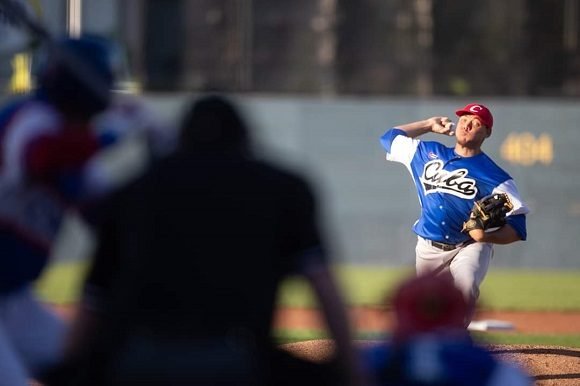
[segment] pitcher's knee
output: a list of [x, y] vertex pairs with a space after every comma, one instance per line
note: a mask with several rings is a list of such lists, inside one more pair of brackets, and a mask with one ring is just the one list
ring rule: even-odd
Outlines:
[[472, 302], [474, 303], [479, 299], [480, 291], [477, 285], [473, 281], [469, 280], [455, 280], [455, 284], [462, 293], [466, 300], [471, 303]]

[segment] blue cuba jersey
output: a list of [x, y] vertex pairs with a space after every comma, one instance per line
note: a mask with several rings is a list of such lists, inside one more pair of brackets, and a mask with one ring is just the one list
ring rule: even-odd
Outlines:
[[488, 195], [500, 192], [507, 193], [514, 206], [513, 210], [507, 214], [506, 220], [516, 231], [523, 241], [527, 236], [525, 215], [529, 210], [520, 197], [513, 179], [483, 152], [473, 157], [463, 157], [455, 153], [454, 149], [433, 141], [422, 141], [415, 138], [409, 138], [403, 130], [393, 128], [385, 133], [380, 140], [386, 152], [386, 160], [402, 163], [412, 175], [421, 205], [421, 215], [413, 227], [414, 232], [424, 238], [450, 244], [458, 244], [469, 240], [469, 236], [460, 232], [463, 222], [467, 220], [474, 202]]

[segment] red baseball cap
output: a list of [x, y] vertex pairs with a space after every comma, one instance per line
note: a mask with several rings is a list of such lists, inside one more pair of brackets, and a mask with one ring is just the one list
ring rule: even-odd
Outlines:
[[486, 126], [491, 129], [493, 125], [493, 117], [489, 109], [485, 106], [481, 104], [475, 103], [471, 103], [460, 109], [456, 111], [456, 116], [471, 115], [475, 115], [479, 117], [482, 123]]
[[418, 334], [438, 331], [442, 332], [463, 331], [465, 327], [465, 322], [468, 311], [468, 305], [459, 289], [455, 285], [450, 278], [443, 276], [424, 275], [417, 277], [412, 277], [403, 282], [395, 292], [392, 302], [396, 324], [393, 334], [394, 341], [404, 341]]

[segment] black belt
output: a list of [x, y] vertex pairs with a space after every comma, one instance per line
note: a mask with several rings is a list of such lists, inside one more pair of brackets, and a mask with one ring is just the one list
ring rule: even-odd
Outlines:
[[450, 251], [466, 245], [468, 243], [453, 244], [449, 244], [430, 240], [427, 241], [433, 246], [444, 251]]

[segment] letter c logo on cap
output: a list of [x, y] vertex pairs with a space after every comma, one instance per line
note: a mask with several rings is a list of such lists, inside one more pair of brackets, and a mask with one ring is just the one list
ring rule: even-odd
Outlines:
[[472, 106], [469, 110], [472, 112], [476, 113], [482, 111], [483, 109], [482, 107], [478, 105], [473, 105], [475, 106]]

